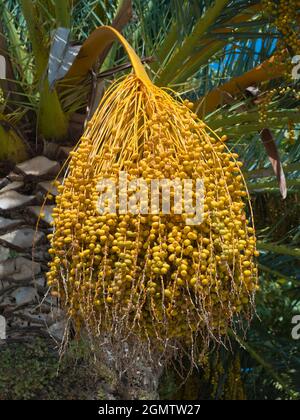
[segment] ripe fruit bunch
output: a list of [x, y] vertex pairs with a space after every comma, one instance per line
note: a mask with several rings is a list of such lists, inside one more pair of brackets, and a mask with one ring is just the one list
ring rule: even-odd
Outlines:
[[[154, 337], [166, 342], [170, 339], [194, 340], [196, 336], [222, 338], [237, 315], [250, 318], [254, 294], [257, 289], [257, 270], [254, 260], [257, 255], [255, 233], [246, 216], [246, 206], [249, 200], [237, 155], [228, 151], [225, 145], [226, 137], [219, 138], [192, 112], [190, 103], [178, 101], [167, 92], [154, 86], [146, 77], [132, 74], [110, 86], [78, 146], [72, 154], [67, 175], [63, 184], [58, 187], [60, 192], [54, 212], [54, 230], [50, 252], [52, 259], [47, 281], [79, 328], [84, 324], [92, 334], [120, 329], [137, 334], [141, 337]], [[188, 213], [176, 214], [175, 203], [171, 203], [170, 215], [162, 213], [159, 208], [152, 208], [149, 214], [98, 213], [99, 193], [97, 187], [100, 181], [108, 178], [118, 185], [120, 171], [127, 172], [129, 181], [142, 178], [149, 187], [152, 179], [191, 180], [202, 179], [205, 187], [203, 223], [195, 225], [187, 225]], [[185, 198], [191, 203], [195, 201], [195, 192]]]
[[263, 2], [264, 10], [270, 15], [274, 16], [274, 23], [283, 36], [286, 46], [288, 46], [293, 56], [300, 52], [299, 25], [296, 19], [299, 19], [300, 1], [298, 0], [264, 0]]

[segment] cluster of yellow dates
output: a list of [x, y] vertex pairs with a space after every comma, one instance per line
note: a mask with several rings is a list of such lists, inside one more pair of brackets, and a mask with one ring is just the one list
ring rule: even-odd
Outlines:
[[[50, 251], [52, 258], [48, 275], [48, 282], [78, 327], [84, 325], [95, 334], [120, 328], [143, 337], [153, 337], [164, 341], [174, 338], [188, 341], [196, 335], [222, 337], [237, 315], [250, 317], [254, 294], [258, 287], [255, 259], [258, 255], [254, 230], [248, 221], [246, 206], [249, 200], [237, 155], [228, 151], [225, 145], [226, 137], [219, 138], [194, 114], [190, 103], [178, 101], [166, 92], [132, 74], [112, 85], [101, 102], [79, 145], [72, 154], [67, 175], [63, 184], [58, 187], [60, 192], [54, 212], [54, 233], [50, 237], [52, 244]], [[202, 205], [202, 223], [188, 224], [191, 214], [185, 211], [179, 212], [175, 202], [175, 191], [171, 191], [170, 212], [166, 213], [158, 206], [137, 214], [120, 212], [120, 203], [117, 199], [116, 212], [99, 212], [99, 181], [108, 180], [116, 185], [115, 193], [119, 193], [120, 172], [127, 174], [128, 180], [143, 179], [149, 190], [153, 180], [169, 180], [179, 182], [189, 179], [195, 187], [196, 180], [202, 180], [204, 189]], [[193, 189], [185, 198], [191, 206], [196, 204], [197, 192]], [[158, 204], [162, 203], [163, 197], [160, 189]]]
[[298, 26], [299, 30], [299, 24], [297, 21], [297, 17], [300, 7], [300, 0], [280, 0], [276, 1], [272, 0], [263, 0], [264, 11], [275, 18], [274, 23], [282, 35], [283, 35], [285, 44], [289, 47], [294, 54], [299, 53], [300, 51], [300, 41], [299, 34], [296, 28]]

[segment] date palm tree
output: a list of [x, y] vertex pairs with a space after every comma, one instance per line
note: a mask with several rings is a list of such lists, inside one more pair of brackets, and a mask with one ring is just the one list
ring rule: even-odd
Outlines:
[[[193, 396], [198, 397], [203, 384], [208, 384], [207, 398], [230, 398], [228, 388], [237, 358], [242, 366], [238, 369], [249, 398], [273, 396], [277, 398], [297, 398], [300, 386], [295, 374], [299, 368], [296, 345], [290, 338], [292, 315], [300, 311], [299, 288], [299, 197], [300, 147], [299, 143], [300, 105], [299, 80], [292, 78], [292, 60], [300, 50], [293, 37], [299, 30], [299, 9], [297, 1], [289, 0], [286, 8], [280, 6], [282, 1], [268, 2], [264, 0], [151, 0], [117, 0], [113, 1], [73, 0], [12, 0], [0, 1], [1, 19], [0, 53], [7, 58], [7, 80], [1, 80], [2, 100], [0, 115], [0, 161], [17, 163], [41, 153], [53, 158], [61, 146], [73, 146], [80, 136], [84, 124], [91, 116], [103, 93], [112, 80], [130, 68], [126, 55], [120, 46], [114, 44], [90, 50], [83, 44], [97, 26], [110, 24], [123, 31], [125, 36], [142, 58], [149, 74], [157, 85], [169, 88], [195, 103], [195, 111], [214, 130], [228, 133], [230, 148], [237, 150], [244, 162], [244, 173], [253, 199], [260, 249], [261, 291], [258, 297], [258, 314], [263, 322], [256, 319], [246, 336], [232, 334], [233, 352], [215, 349], [207, 363], [213, 372], [215, 366], [219, 365], [219, 374], [207, 376], [201, 369], [193, 375]], [[70, 35], [64, 39], [68, 47], [77, 46], [81, 56], [86, 56], [86, 66], [76, 59], [69, 73], [65, 71], [50, 84], [49, 71], [53, 70], [53, 60], [62, 65], [62, 56], [53, 48], [54, 32], [59, 28], [65, 28]], [[161, 395], [168, 397], [185, 390], [177, 391], [179, 380], [171, 369], [163, 375]], [[287, 26], [279, 25], [282, 14], [286, 14]], [[288, 199], [283, 203], [280, 193], [285, 199], [288, 189]], [[70, 76], [78, 76], [76, 83]]]

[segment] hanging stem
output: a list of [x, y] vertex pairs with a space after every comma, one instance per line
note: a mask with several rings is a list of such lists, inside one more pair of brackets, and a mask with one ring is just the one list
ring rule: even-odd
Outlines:
[[136, 76], [142, 80], [147, 85], [153, 85], [147, 74], [139, 58], [134, 50], [120, 33], [112, 27], [108, 26], [104, 26], [96, 29], [85, 42], [82, 47], [79, 54], [67, 75], [68, 78], [81, 78], [85, 76], [93, 66], [98, 58], [113, 41], [119, 41], [125, 49], [132, 63]]

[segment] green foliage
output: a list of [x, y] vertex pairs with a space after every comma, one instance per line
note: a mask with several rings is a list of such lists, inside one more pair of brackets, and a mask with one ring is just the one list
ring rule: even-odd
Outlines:
[[101, 388], [97, 381], [99, 380], [95, 372], [95, 367], [91, 362], [86, 360], [83, 349], [80, 353], [77, 346], [72, 346], [67, 354], [60, 360], [58, 353], [53, 347], [52, 343], [43, 339], [37, 339], [30, 342], [14, 343], [0, 346], [0, 400], [76, 400], [80, 399], [84, 400], [93, 398], [97, 393], [98, 387], [101, 394]]
[[[293, 326], [291, 322], [293, 316], [299, 312], [299, 308], [300, 301], [299, 294], [295, 288], [297, 281], [294, 279], [287, 280], [273, 275], [261, 275], [262, 290], [258, 297], [257, 306], [260, 319], [256, 319], [251, 328], [248, 334], [248, 341], [251, 345], [263, 358], [265, 362], [272, 367], [273, 374], [251, 357], [251, 353], [244, 353], [244, 367], [248, 373], [245, 377], [245, 382], [249, 398], [254, 399], [299, 399], [300, 395], [300, 383], [298, 373], [300, 369], [300, 362], [299, 357], [300, 345], [299, 341], [293, 340], [291, 334]], [[280, 375], [280, 382], [276, 379], [275, 375]]]
[[51, 384], [55, 379], [58, 367], [57, 358], [54, 353], [48, 353], [48, 350], [44, 343], [38, 341], [30, 344], [16, 344], [8, 346], [4, 346], [0, 347], [0, 400], [9, 399], [13, 400], [18, 399], [31, 399], [45, 391], [45, 395], [52, 393]]

